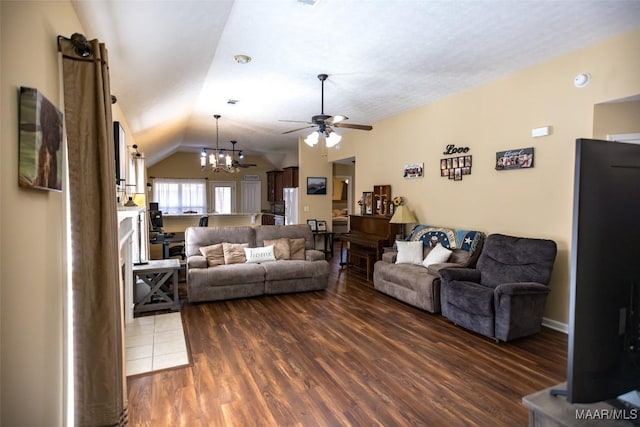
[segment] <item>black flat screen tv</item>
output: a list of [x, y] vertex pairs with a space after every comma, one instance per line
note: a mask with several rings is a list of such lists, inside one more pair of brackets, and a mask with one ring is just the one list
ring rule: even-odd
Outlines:
[[640, 145], [578, 138], [576, 145], [572, 239], [571, 254], [571, 283], [567, 383], [567, 400], [571, 403], [588, 403], [614, 400], [622, 394], [635, 395], [640, 388], [640, 192]]

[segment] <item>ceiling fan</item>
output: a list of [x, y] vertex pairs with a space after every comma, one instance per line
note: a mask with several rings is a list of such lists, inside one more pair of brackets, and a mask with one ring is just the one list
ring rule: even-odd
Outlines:
[[321, 81], [321, 115], [313, 115], [310, 122], [289, 120], [279, 120], [283, 122], [306, 123], [309, 125], [281, 133], [287, 134], [310, 128], [318, 128], [309, 135], [304, 141], [310, 146], [313, 146], [318, 142], [320, 135], [325, 137], [327, 147], [331, 147], [337, 144], [341, 140], [341, 136], [335, 132], [333, 128], [347, 128], [371, 131], [373, 126], [367, 125], [352, 124], [342, 123], [349, 118], [343, 115], [331, 116], [324, 114], [324, 83], [328, 76], [327, 74], [320, 74], [316, 77]]

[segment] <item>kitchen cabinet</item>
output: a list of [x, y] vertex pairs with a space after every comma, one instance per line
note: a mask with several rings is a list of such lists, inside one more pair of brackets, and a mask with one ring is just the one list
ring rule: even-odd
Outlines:
[[267, 172], [267, 200], [270, 202], [278, 202], [283, 201], [283, 178], [284, 172], [282, 171], [275, 170]]

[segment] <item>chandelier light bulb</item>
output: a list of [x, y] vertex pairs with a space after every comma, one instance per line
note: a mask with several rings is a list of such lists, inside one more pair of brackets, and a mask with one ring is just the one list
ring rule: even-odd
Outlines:
[[331, 132], [333, 133], [330, 133], [325, 142], [327, 147], [329, 148], [333, 147], [338, 144], [341, 140], [341, 136], [335, 132]]
[[313, 132], [305, 138], [304, 142], [309, 146], [312, 147], [316, 145], [318, 143], [319, 139], [319, 133], [316, 131]]

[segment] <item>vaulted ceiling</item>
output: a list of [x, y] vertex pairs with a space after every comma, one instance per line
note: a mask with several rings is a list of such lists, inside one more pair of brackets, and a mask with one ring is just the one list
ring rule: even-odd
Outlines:
[[[326, 73], [324, 113], [348, 115], [348, 123], [369, 124], [406, 111], [636, 28], [640, 28], [640, 1], [630, 0], [539, 1], [517, 0], [438, 1], [424, 0], [318, 0], [279, 0], [99, 1], [72, 0], [88, 39], [99, 38], [109, 49], [112, 91], [150, 165], [178, 151], [192, 151], [215, 146], [215, 114], [220, 114], [220, 145], [230, 149], [230, 140], [238, 140], [238, 148], [256, 154], [296, 152], [298, 137], [308, 134], [304, 131], [281, 134], [304, 125], [279, 120], [309, 120], [321, 110], [319, 73]], [[247, 64], [238, 64], [233, 58], [240, 53], [253, 59]]]

